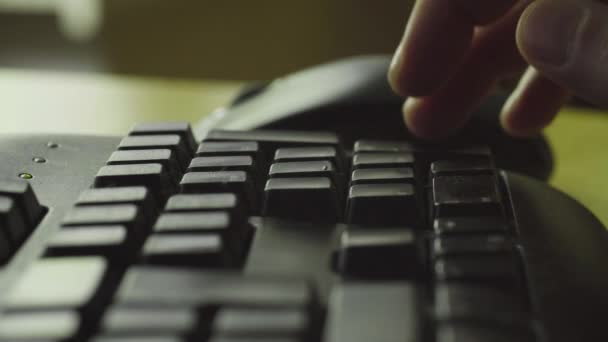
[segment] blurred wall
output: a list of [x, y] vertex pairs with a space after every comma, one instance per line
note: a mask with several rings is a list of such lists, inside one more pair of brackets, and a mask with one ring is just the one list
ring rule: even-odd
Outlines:
[[368, 53], [389, 53], [393, 51], [403, 31], [412, 0], [313, 0], [295, 1], [273, 0], [227, 0], [219, 1], [197, 0], [107, 0], [101, 37], [101, 50], [107, 63], [113, 71], [124, 73], [136, 73], [186, 77], [246, 79], [260, 79], [272, 77], [306, 66], [345, 56]]

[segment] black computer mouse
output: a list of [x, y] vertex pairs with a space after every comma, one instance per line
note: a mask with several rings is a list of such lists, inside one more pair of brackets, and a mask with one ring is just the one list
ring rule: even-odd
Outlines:
[[[227, 129], [258, 129], [262, 128], [336, 131], [343, 139], [346, 144], [352, 144], [356, 138], [376, 138], [396, 140], [417, 140], [406, 128], [401, 115], [402, 98], [395, 95], [389, 87], [386, 76], [390, 60], [390, 56], [377, 55], [350, 58], [317, 66], [268, 82], [259, 82], [246, 87], [230, 106], [218, 111], [198, 124], [197, 133], [202, 134], [212, 128]], [[515, 171], [543, 180], [547, 180], [553, 168], [553, 158], [547, 141], [541, 136], [524, 139], [511, 137], [500, 128], [498, 114], [506, 98], [505, 94], [497, 93], [490, 97], [473, 115], [469, 123], [455, 136], [439, 144], [462, 145], [481, 143], [490, 146], [496, 157], [497, 166], [503, 169]]]

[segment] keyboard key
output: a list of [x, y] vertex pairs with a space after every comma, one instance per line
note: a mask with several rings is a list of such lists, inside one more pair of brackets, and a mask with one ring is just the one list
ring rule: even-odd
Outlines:
[[349, 202], [347, 213], [347, 222], [355, 224], [368, 225], [396, 225], [417, 226], [420, 221], [420, 215], [415, 196], [414, 188], [411, 184], [390, 183], [386, 184], [360, 184], [351, 186], [348, 197]]
[[189, 123], [185, 122], [147, 122], [145, 123], [138, 123], [132, 128], [129, 134], [133, 136], [144, 135], [179, 135], [182, 141], [184, 141], [192, 154], [196, 149], [196, 141], [195, 139]]
[[458, 322], [453, 323], [446, 323], [442, 324], [437, 327], [437, 342], [515, 342], [533, 342], [538, 341], [531, 331], [524, 329], [501, 328], [501, 327]]
[[37, 261], [29, 267], [13, 287], [9, 291], [7, 299], [7, 306], [11, 309], [33, 310], [37, 309], [70, 308], [82, 307], [91, 302], [100, 286], [107, 266], [104, 257], [66, 257], [44, 259]]
[[84, 190], [80, 195], [77, 201], [77, 205], [89, 205], [112, 204], [134, 204], [138, 206], [144, 206], [150, 208], [152, 201], [149, 192], [145, 187], [139, 186], [133, 187], [101, 188]]
[[434, 213], [435, 217], [472, 216], [502, 216], [502, 209], [495, 179], [493, 176], [444, 176], [434, 178], [432, 182], [433, 203]]
[[358, 140], [354, 145], [354, 153], [363, 152], [415, 152], [416, 150], [413, 145], [407, 142], [397, 141], [366, 140]]
[[218, 337], [212, 337], [207, 341], [212, 342], [300, 342], [302, 341], [300, 337], [284, 337], [286, 336], [277, 337], [271, 336], [273, 337], [224, 337], [220, 336]]
[[110, 226], [92, 226], [66, 227], [59, 230], [51, 237], [47, 245], [46, 256], [70, 256], [93, 255], [98, 255], [116, 259], [125, 258], [129, 251], [128, 244], [129, 241], [126, 227], [118, 225], [112, 225]]
[[327, 222], [335, 222], [339, 217], [339, 207], [337, 193], [336, 189], [329, 178], [317, 177], [312, 177], [308, 178], [272, 178], [267, 181], [265, 188], [265, 200], [263, 214], [265, 216], [271, 216]]
[[514, 253], [514, 245], [509, 239], [502, 235], [473, 235], [471, 236], [449, 236], [437, 237], [433, 239], [432, 248], [432, 256], [437, 257], [455, 255], [475, 255], [479, 257], [484, 257], [484, 255], [489, 254]]
[[20, 245], [29, 232], [29, 230], [25, 223], [23, 215], [12, 198], [0, 195], [0, 247], [2, 247], [2, 251], [0, 251], [1, 259], [5, 260], [9, 253], [9, 245], [16, 246]]
[[234, 262], [230, 253], [224, 245], [223, 240], [219, 234], [154, 234], [148, 238], [144, 245], [142, 255], [142, 259], [144, 263], [149, 264], [171, 266], [184, 266], [208, 268], [223, 267], [233, 266]]
[[329, 342], [410, 341], [422, 341], [422, 326], [419, 320], [420, 314], [415, 286], [408, 283], [392, 282], [388, 283], [364, 283], [344, 284], [334, 287], [331, 294], [328, 310], [328, 317], [325, 329], [326, 334], [324, 341]]
[[165, 213], [160, 216], [154, 226], [154, 231], [160, 233], [183, 232], [223, 232], [229, 230], [231, 227], [232, 221], [228, 212], [220, 211], [211, 211], [213, 212], [193, 213]]
[[395, 153], [384, 152], [380, 153], [358, 153], [353, 156], [353, 169], [364, 168], [391, 168], [412, 167], [414, 163], [414, 154], [405, 152], [401, 153]]
[[529, 318], [524, 305], [524, 299], [516, 295], [490, 288], [468, 284], [448, 283], [439, 283], [435, 290], [435, 305], [434, 310], [436, 319], [444, 321], [455, 320], [474, 320], [480, 322], [497, 322], [505, 324], [517, 324], [524, 325]]
[[435, 279], [442, 281], [474, 281], [493, 286], [504, 287], [508, 289], [519, 288], [520, 282], [518, 260], [512, 255], [502, 255], [476, 256], [454, 256], [437, 259], [434, 265]]
[[246, 172], [240, 171], [222, 171], [218, 172], [190, 172], [185, 174], [180, 183], [181, 189], [183, 193], [233, 193], [242, 198], [248, 207], [255, 211], [256, 202], [253, 182]]
[[274, 162], [292, 162], [315, 161], [327, 161], [331, 162], [336, 166], [338, 170], [344, 170], [344, 163], [341, 156], [337, 151], [335, 147], [327, 146], [321, 146], [319, 147], [302, 147], [282, 148], [278, 148], [275, 153], [274, 158]]
[[166, 334], [153, 334], [150, 332], [140, 334], [131, 336], [103, 336], [103, 335], [95, 337], [90, 340], [92, 342], [185, 342], [190, 341], [186, 338], [178, 335]]
[[419, 257], [414, 233], [410, 230], [404, 229], [390, 229], [374, 227], [360, 228], [350, 227], [342, 233], [340, 252], [338, 259], [338, 267], [341, 274], [345, 276], [368, 279], [387, 279], [404, 278], [415, 279], [421, 272], [423, 267]]
[[37, 197], [29, 183], [25, 181], [15, 180], [6, 180], [0, 179], [0, 195], [9, 197], [14, 200], [20, 209], [24, 218], [26, 224], [31, 227], [34, 228], [38, 223], [45, 211], [39, 202]]
[[98, 172], [95, 181], [95, 187], [99, 188], [112, 187], [143, 186], [147, 187], [153, 194], [161, 199], [169, 196], [174, 190], [174, 185], [169, 175], [161, 164], [137, 164], [135, 165], [119, 165], [103, 166]]
[[255, 141], [263, 145], [263, 149], [272, 149], [274, 155], [274, 151], [278, 146], [285, 147], [289, 147], [317, 145], [324, 145], [335, 146], [339, 144], [339, 140], [336, 134], [330, 132], [310, 131], [273, 130], [259, 130], [241, 131], [219, 130], [212, 130], [205, 138], [206, 141]]
[[196, 156], [202, 157], [207, 156], [249, 156], [260, 163], [261, 154], [258, 142], [248, 141], [222, 142], [215, 142], [205, 141], [200, 144], [196, 153]]
[[279, 178], [292, 177], [296, 178], [301, 177], [326, 177], [332, 180], [337, 185], [338, 183], [337, 172], [332, 162], [326, 161], [306, 161], [304, 162], [285, 162], [275, 163], [270, 166], [269, 175], [270, 178]]
[[138, 232], [145, 223], [141, 212], [135, 205], [129, 204], [123, 205], [111, 205], [89, 206], [75, 207], [70, 210], [64, 218], [63, 223], [64, 226], [82, 226], [105, 225], [123, 225]]
[[163, 165], [163, 168], [168, 171], [172, 178], [176, 178], [180, 176], [181, 172], [180, 167], [171, 150], [167, 149], [152, 149], [148, 150], [136, 150], [116, 151], [112, 153], [107, 163], [109, 165], [119, 165], [142, 164], [151, 164], [155, 163]]
[[490, 216], [486, 217], [480, 216], [473, 216], [469, 217], [455, 217], [439, 218], [434, 221], [433, 227], [436, 233], [440, 235], [458, 235], [472, 233], [508, 233], [508, 228], [506, 223], [503, 218]]
[[221, 210], [232, 211], [239, 207], [238, 197], [234, 194], [230, 193], [218, 193], [216, 194], [180, 194], [172, 196], [168, 201], [165, 207], [165, 211], [176, 212], [205, 211], [214, 211]]
[[414, 184], [414, 172], [412, 168], [372, 168], [370, 169], [357, 169], [352, 172], [351, 179], [351, 184], [371, 184], [394, 183], [407, 183]]
[[481, 159], [459, 160], [442, 160], [433, 162], [430, 168], [432, 177], [442, 176], [471, 175], [493, 175], [493, 167], [491, 161], [487, 158], [479, 158]]
[[195, 331], [197, 328], [199, 319], [196, 311], [186, 308], [151, 307], [137, 308], [114, 306], [108, 309], [103, 317], [101, 325], [101, 329], [104, 333], [112, 335], [131, 335], [147, 333], [158, 334], [168, 333], [169, 334], [183, 334]]
[[228, 336], [249, 338], [264, 337], [296, 336], [303, 338], [308, 332], [310, 325], [309, 313], [304, 310], [298, 309], [252, 309], [230, 308], [224, 308], [219, 310], [215, 318], [212, 328], [212, 332], [213, 336], [220, 336], [224, 337]]
[[118, 150], [142, 150], [146, 149], [150, 150], [163, 149], [170, 149], [173, 153], [181, 169], [185, 170], [191, 158], [191, 153], [187, 143], [182, 140], [179, 135], [153, 135], [149, 136], [128, 136], [122, 139], [118, 147]]
[[154, 267], [136, 266], [131, 268], [124, 277], [118, 292], [118, 302], [134, 305], [138, 303], [151, 305], [155, 303], [170, 307], [199, 307], [223, 305], [231, 305], [265, 307], [288, 307], [302, 308], [310, 307], [314, 302], [312, 289], [307, 282], [284, 277], [252, 276], [223, 271], [201, 271], [160, 267]]
[[81, 321], [80, 316], [76, 311], [66, 310], [54, 310], [50, 311], [12, 312], [3, 313], [0, 323], [0, 340], [5, 341], [53, 341], [66, 340], [74, 336], [78, 330]]
[[251, 156], [216, 156], [212, 157], [199, 157], [192, 159], [187, 172], [208, 171], [243, 171], [247, 172], [252, 176], [256, 174], [256, 166], [254, 160]]

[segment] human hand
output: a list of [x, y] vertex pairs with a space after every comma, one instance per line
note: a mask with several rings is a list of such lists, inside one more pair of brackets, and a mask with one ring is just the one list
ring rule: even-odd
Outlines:
[[394, 56], [389, 73], [389, 82], [398, 94], [409, 97], [403, 107], [406, 124], [415, 135], [426, 138], [440, 138], [449, 135], [466, 123], [469, 113], [491, 90], [499, 79], [528, 68], [519, 84], [506, 103], [501, 114], [501, 124], [508, 133], [522, 136], [533, 135], [549, 124], [571, 93], [602, 106], [608, 106], [608, 6], [596, 0], [418, 0], [402, 40]]

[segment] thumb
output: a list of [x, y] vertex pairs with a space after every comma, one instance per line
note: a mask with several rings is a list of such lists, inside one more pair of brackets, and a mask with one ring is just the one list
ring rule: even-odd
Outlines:
[[517, 32], [517, 43], [522, 56], [543, 75], [592, 103], [608, 107], [608, 6], [592, 0], [537, 0], [532, 3], [521, 16]]

